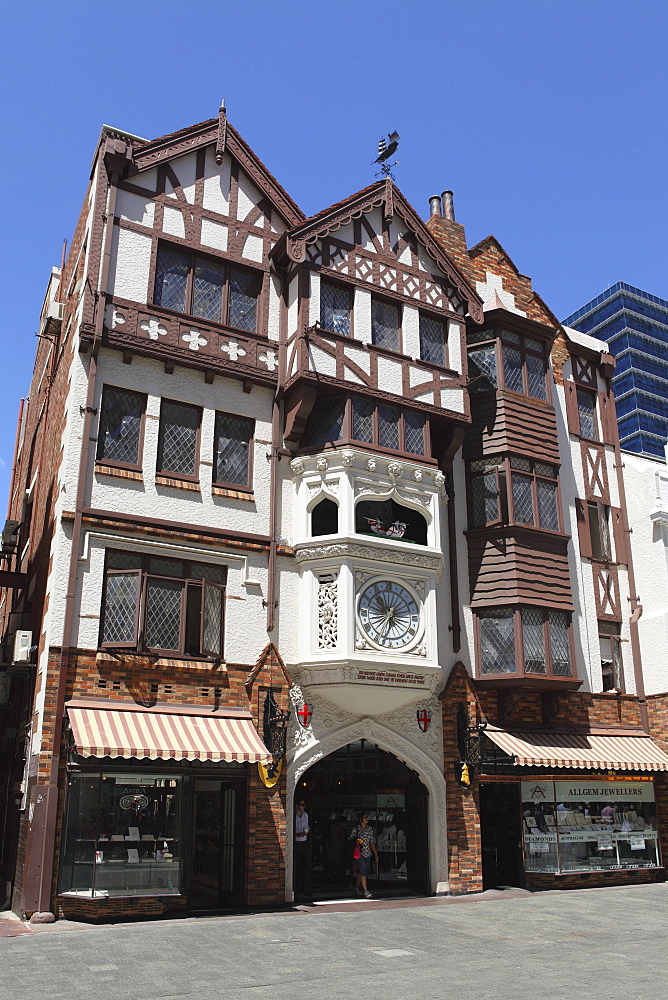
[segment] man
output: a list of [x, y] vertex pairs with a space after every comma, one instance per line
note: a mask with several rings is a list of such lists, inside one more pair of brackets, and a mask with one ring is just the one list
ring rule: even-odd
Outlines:
[[306, 896], [310, 895], [309, 888], [311, 869], [311, 852], [309, 818], [308, 814], [305, 810], [305, 801], [299, 797], [296, 804], [295, 817], [294, 881], [296, 895]]

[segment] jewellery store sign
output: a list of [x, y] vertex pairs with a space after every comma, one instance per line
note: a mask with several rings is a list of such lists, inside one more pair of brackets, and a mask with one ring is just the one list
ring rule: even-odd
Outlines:
[[522, 782], [522, 801], [538, 802], [575, 802], [584, 800], [600, 802], [613, 799], [647, 802], [654, 802], [654, 787], [652, 781], [635, 782], [619, 781], [552, 781], [542, 782], [530, 781]]

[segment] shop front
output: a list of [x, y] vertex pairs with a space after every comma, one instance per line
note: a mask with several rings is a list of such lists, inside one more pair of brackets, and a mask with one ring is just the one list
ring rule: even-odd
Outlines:
[[69, 759], [58, 885], [58, 901], [60, 913], [103, 918], [117, 912], [211, 911], [240, 908], [244, 902], [249, 764], [270, 759], [247, 712], [201, 712], [185, 706], [143, 710], [134, 704], [120, 706], [90, 703], [69, 703], [68, 712], [73, 742]]
[[487, 746], [480, 775], [480, 808], [484, 889], [508, 884], [534, 888], [561, 888], [665, 880], [657, 799], [665, 795], [662, 772], [668, 771], [668, 757], [644, 734], [513, 732], [488, 729], [485, 738]]

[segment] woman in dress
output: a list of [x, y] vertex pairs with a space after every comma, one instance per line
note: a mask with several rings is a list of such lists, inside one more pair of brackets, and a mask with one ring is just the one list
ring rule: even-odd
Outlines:
[[367, 886], [367, 878], [371, 873], [371, 857], [374, 856], [377, 864], [378, 854], [373, 829], [369, 824], [369, 818], [367, 813], [360, 813], [358, 824], [353, 830], [351, 835], [353, 839], [353, 849], [359, 846], [360, 856], [356, 860], [359, 873], [357, 877], [356, 888], [357, 894], [368, 898], [372, 895]]

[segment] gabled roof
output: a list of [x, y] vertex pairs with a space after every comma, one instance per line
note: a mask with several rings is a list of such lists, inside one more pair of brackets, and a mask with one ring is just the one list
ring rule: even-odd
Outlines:
[[[140, 172], [202, 147], [217, 143], [222, 120], [220, 116], [149, 141], [137, 139], [133, 141], [133, 162]], [[236, 160], [251, 179], [267, 196], [281, 214], [288, 226], [298, 225], [304, 218], [304, 214], [299, 207], [225, 117], [223, 108], [222, 117], [225, 150]]]
[[384, 206], [385, 218], [390, 219], [395, 214], [399, 215], [440, 269], [445, 273], [452, 284], [466, 302], [470, 314], [475, 321], [482, 322], [483, 313], [481, 300], [463, 273], [452, 261], [431, 234], [424, 223], [398, 188], [388, 179], [375, 183], [305, 220], [285, 234], [275, 247], [274, 255], [279, 258], [285, 253], [291, 261], [302, 262], [306, 255], [306, 246], [334, 232], [351, 221], [361, 217], [377, 207]]

